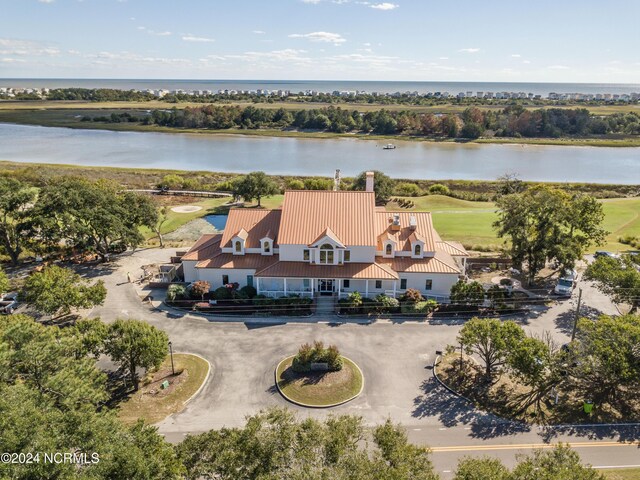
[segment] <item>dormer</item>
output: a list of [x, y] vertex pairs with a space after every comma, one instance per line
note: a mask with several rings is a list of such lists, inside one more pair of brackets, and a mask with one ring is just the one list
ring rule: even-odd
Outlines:
[[273, 255], [274, 243], [273, 237], [272, 239], [270, 235], [267, 235], [260, 240], [261, 246], [261, 254], [264, 255]]
[[309, 246], [313, 248], [317, 248], [323, 245], [329, 243], [334, 247], [341, 248], [345, 248], [345, 246], [340, 240], [334, 232], [328, 227], [320, 234], [320, 236]]
[[232, 250], [233, 255], [245, 255], [245, 245], [248, 235], [247, 231], [243, 228], [237, 234], [233, 236], [231, 240]]
[[420, 235], [418, 235], [415, 231], [410, 235], [409, 239], [411, 247], [411, 258], [423, 258], [424, 256], [425, 239]]
[[392, 258], [395, 256], [396, 246], [396, 242], [387, 232], [380, 237], [380, 244], [382, 248], [382, 256], [385, 258]]

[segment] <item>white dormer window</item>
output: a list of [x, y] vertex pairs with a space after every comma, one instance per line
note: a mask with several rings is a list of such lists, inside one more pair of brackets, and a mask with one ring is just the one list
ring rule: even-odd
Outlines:
[[395, 245], [393, 241], [389, 240], [388, 240], [383, 243], [383, 257], [388, 258], [393, 258], [394, 256]]
[[416, 244], [414, 248], [414, 255], [417, 256], [421, 256], [422, 252], [421, 246], [420, 244]]
[[261, 238], [262, 255], [272, 255], [273, 253], [273, 241], [270, 237], [266, 237], [262, 239]]
[[244, 229], [241, 229], [236, 235], [232, 237], [231, 241], [232, 245], [232, 251], [234, 255], [245, 255], [245, 244], [248, 234]]
[[330, 244], [326, 243], [321, 245], [319, 249], [319, 254], [318, 263], [323, 264], [334, 264], [335, 257], [334, 256], [335, 252], [334, 251], [334, 247]]

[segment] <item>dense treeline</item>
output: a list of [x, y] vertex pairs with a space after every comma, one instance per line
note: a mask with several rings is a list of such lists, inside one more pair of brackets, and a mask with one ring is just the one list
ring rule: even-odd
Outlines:
[[61, 88], [50, 90], [47, 96], [47, 100], [79, 100], [97, 102], [122, 101], [145, 101], [152, 100], [156, 98], [153, 94], [134, 90], [97, 89], [75, 88]]
[[391, 111], [383, 110], [363, 112], [330, 106], [326, 108], [294, 111], [282, 109], [268, 109], [253, 107], [207, 105], [200, 107], [166, 110], [154, 110], [150, 117], [144, 118], [144, 123], [179, 128], [230, 129], [289, 128], [325, 131], [338, 133], [355, 132], [394, 135], [403, 135], [456, 138], [477, 138], [481, 136], [558, 138], [563, 137], [581, 137], [610, 134], [640, 135], [640, 116], [636, 113], [620, 113], [604, 117], [594, 115], [585, 109], [547, 109], [527, 110], [520, 106], [510, 106], [500, 111], [484, 111], [474, 107], [467, 108], [460, 115], [452, 114], [445, 115], [404, 111]]

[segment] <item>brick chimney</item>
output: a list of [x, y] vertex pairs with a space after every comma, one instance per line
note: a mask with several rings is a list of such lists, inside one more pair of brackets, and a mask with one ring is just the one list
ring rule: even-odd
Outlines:
[[372, 171], [367, 171], [365, 175], [366, 175], [366, 191], [369, 192], [373, 192], [374, 190], [374, 172]]

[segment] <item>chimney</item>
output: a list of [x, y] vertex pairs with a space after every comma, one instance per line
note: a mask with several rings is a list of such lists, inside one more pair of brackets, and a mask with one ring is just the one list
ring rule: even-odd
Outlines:
[[333, 189], [334, 191], [338, 191], [340, 189], [341, 177], [341, 173], [340, 169], [336, 169], [335, 171], [334, 180], [334, 185]]
[[374, 173], [373, 171], [370, 171], [366, 172], [366, 191], [369, 192], [373, 192], [374, 190]]

